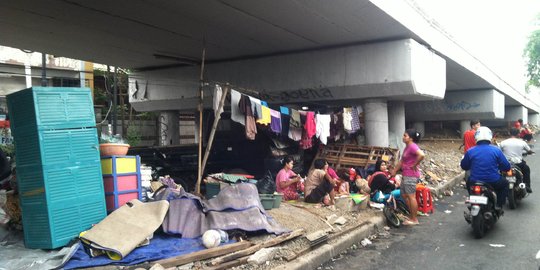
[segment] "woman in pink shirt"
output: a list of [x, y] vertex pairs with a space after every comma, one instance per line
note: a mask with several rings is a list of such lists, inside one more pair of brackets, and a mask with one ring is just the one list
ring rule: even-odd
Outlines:
[[402, 223], [405, 225], [418, 225], [417, 213], [418, 207], [416, 199], [416, 185], [420, 176], [420, 171], [418, 166], [424, 158], [424, 154], [417, 144], [420, 139], [421, 134], [414, 129], [407, 129], [403, 135], [403, 141], [406, 145], [400, 161], [397, 165], [392, 174], [394, 177], [401, 168], [403, 178], [400, 189], [402, 198], [404, 199], [410, 211], [410, 219]]
[[297, 200], [299, 197], [298, 191], [303, 191], [303, 184], [300, 177], [292, 170], [294, 164], [293, 157], [287, 156], [282, 160], [283, 167], [278, 173], [276, 177], [276, 191], [283, 194], [283, 200]]

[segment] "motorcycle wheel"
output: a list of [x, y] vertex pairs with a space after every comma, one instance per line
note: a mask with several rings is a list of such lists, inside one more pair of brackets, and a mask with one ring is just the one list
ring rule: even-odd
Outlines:
[[473, 215], [471, 224], [472, 224], [473, 231], [475, 238], [479, 239], [483, 237], [485, 233], [486, 229], [485, 218], [484, 220], [483, 213], [481, 212], [476, 216], [474, 216]]
[[510, 190], [508, 194], [508, 198], [509, 208], [511, 209], [515, 209], [517, 205], [517, 201], [515, 195], [515, 190], [513, 189], [511, 190]]
[[383, 213], [387, 221], [391, 226], [396, 228], [400, 227], [401, 223], [401, 222], [398, 216], [395, 212], [393, 208], [390, 206], [385, 206], [383, 209]]

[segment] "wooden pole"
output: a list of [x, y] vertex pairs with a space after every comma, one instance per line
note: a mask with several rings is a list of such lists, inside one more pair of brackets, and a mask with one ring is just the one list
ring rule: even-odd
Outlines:
[[198, 163], [198, 174], [197, 181], [195, 189], [195, 195], [200, 196], [201, 194], [200, 190], [200, 186], [202, 178], [202, 148], [203, 140], [202, 142], [203, 126], [203, 114], [204, 106], [203, 102], [204, 98], [204, 93], [203, 88], [204, 84], [203, 79], [204, 70], [205, 56], [205, 48], [203, 47], [201, 64], [200, 75], [200, 83], [199, 90], [200, 94], [199, 107], [199, 134]]
[[204, 158], [202, 162], [202, 172], [204, 175], [205, 166], [209, 157], [210, 152], [213, 144], [213, 142], [217, 128], [218, 123], [221, 117], [221, 113], [222, 109], [224, 106], [226, 98], [228, 94], [229, 89], [229, 85], [225, 86], [221, 97], [219, 105], [215, 114], [215, 116], [208, 143], [207, 144], [204, 156]]

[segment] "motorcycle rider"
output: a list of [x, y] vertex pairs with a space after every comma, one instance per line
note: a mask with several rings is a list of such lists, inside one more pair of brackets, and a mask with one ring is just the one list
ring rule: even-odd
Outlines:
[[511, 127], [510, 132], [511, 138], [505, 140], [500, 143], [500, 147], [506, 157], [508, 161], [518, 166], [523, 174], [523, 181], [526, 186], [526, 191], [529, 193], [533, 193], [530, 185], [530, 168], [523, 159], [523, 153], [533, 154], [533, 152], [527, 143], [523, 139], [518, 138], [520, 130]]
[[504, 176], [500, 174], [500, 171], [506, 171], [510, 170], [511, 166], [501, 150], [497, 147], [490, 144], [493, 137], [491, 130], [487, 127], [482, 126], [478, 128], [475, 134], [475, 138], [477, 145], [466, 152], [460, 164], [462, 169], [471, 171], [471, 175], [467, 182], [467, 191], [471, 183], [478, 182], [482, 182], [490, 185], [494, 189], [497, 196], [497, 200], [495, 208], [497, 211], [501, 211], [507, 197], [508, 191], [508, 182]]

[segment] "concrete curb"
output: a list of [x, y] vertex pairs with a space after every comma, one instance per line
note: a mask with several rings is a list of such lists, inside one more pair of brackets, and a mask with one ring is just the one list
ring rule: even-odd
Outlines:
[[359, 242], [375, 232], [379, 228], [383, 228], [386, 223], [385, 218], [381, 215], [376, 216], [369, 219], [369, 223], [355, 230], [341, 236], [335, 243], [322, 245], [307, 254], [303, 255], [292, 261], [274, 268], [277, 270], [291, 270], [296, 269], [300, 270], [305, 269], [315, 269], [320, 265], [330, 260], [335, 256], [346, 250], [354, 244]]
[[443, 195], [444, 191], [452, 188], [458, 184], [464, 179], [465, 173], [466, 172], [463, 172], [448, 181], [442, 185], [436, 186], [438, 187], [432, 188], [430, 186], [430, 190], [433, 196], [440, 197], [438, 196]]

